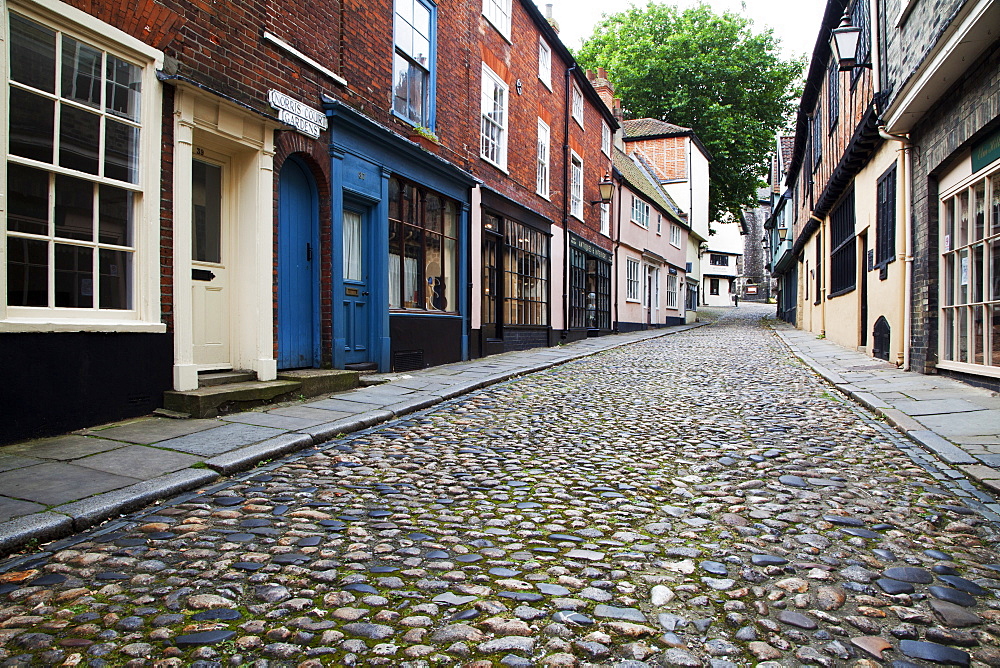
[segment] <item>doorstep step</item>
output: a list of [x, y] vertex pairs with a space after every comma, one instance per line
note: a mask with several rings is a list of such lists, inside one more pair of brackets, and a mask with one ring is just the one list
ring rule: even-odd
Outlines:
[[334, 369], [301, 369], [278, 372], [277, 379], [293, 381], [301, 383], [300, 393], [306, 397], [312, 397], [330, 393], [350, 390], [359, 386], [359, 373], [355, 371]]
[[209, 387], [235, 383], [252, 381], [256, 379], [256, 375], [253, 372], [236, 370], [238, 371], [208, 372], [199, 374], [199, 388]]
[[247, 410], [265, 404], [298, 397], [302, 386], [301, 382], [290, 380], [276, 380], [274, 381], [248, 381], [216, 386], [203, 387], [188, 391], [168, 391], [164, 393], [164, 408], [181, 413], [186, 413], [196, 418], [214, 417], [218, 415]]

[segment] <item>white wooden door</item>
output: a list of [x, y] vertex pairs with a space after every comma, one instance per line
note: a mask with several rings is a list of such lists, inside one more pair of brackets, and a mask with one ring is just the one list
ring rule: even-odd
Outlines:
[[[230, 343], [230, 291], [228, 266], [231, 261], [229, 255], [231, 230], [226, 199], [226, 163], [222, 160], [194, 159], [192, 174], [192, 271], [194, 363], [204, 370], [231, 368]], [[199, 151], [201, 157], [207, 157], [204, 151]]]

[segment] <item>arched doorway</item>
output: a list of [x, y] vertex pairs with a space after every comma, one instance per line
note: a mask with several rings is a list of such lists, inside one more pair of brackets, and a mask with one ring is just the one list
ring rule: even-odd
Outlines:
[[320, 360], [319, 305], [318, 195], [315, 180], [303, 161], [292, 155], [284, 163], [279, 174], [278, 258], [278, 369], [288, 369], [318, 367]]

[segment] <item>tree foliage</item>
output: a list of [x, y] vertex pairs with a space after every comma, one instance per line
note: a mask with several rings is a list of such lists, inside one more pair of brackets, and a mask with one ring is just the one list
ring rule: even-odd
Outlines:
[[755, 35], [748, 18], [728, 12], [718, 16], [705, 4], [682, 10], [672, 6], [651, 2], [644, 8], [634, 7], [624, 12], [605, 17], [577, 55], [578, 63], [587, 68], [605, 67], [629, 118], [654, 118], [693, 129], [711, 153], [710, 211], [717, 220], [728, 211], [738, 216], [743, 206], [754, 207], [761, 175], [766, 173], [767, 157], [774, 146], [774, 133], [785, 125], [799, 95], [798, 84], [805, 61], [781, 59], [778, 44], [770, 29]]

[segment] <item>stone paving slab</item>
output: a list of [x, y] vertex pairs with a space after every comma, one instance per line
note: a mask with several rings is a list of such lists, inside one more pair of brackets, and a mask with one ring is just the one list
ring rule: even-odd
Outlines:
[[30, 442], [29, 444], [15, 444], [4, 448], [4, 451], [15, 455], [23, 453], [28, 454], [33, 458], [64, 461], [75, 459], [122, 447], [122, 444], [114, 441], [77, 435], [68, 435]]
[[113, 474], [141, 479], [149, 479], [192, 466], [201, 461], [200, 457], [178, 452], [169, 451], [142, 445], [132, 445], [78, 460], [73, 464]]
[[881, 368], [867, 380], [850, 371], [871, 363], [870, 358], [862, 352], [848, 350], [826, 339], [817, 339], [813, 334], [796, 329], [785, 323], [776, 323], [771, 327], [797, 357], [851, 398], [872, 410], [924, 448], [947, 463], [959, 465], [961, 470], [988, 489], [997, 488], [997, 476], [985, 477], [986, 473], [1000, 469], [1000, 453], [989, 452], [985, 448], [1000, 444], [1000, 398], [993, 393], [950, 378], [917, 374], [880, 363]]
[[35, 502], [49, 506], [66, 503], [73, 500], [123, 487], [139, 481], [135, 478], [127, 477], [104, 472], [64, 462], [47, 462], [38, 465], [0, 474], [0, 488], [5, 496]]
[[[181, 420], [150, 416], [116, 425], [90, 428], [71, 435], [5, 446], [0, 451], [0, 547], [0, 552], [24, 541], [28, 533], [16, 526], [33, 526], [30, 518], [39, 514], [43, 535], [84, 528], [118, 513], [217, 478], [287, 454], [446, 401], [494, 383], [624, 345], [693, 329], [704, 323], [588, 339], [554, 349], [521, 351], [402, 374], [381, 374], [384, 379], [401, 381], [338, 393], [312, 401], [256, 410], [215, 419]], [[50, 515], [71, 514], [73, 522], [53, 521]], [[7, 523], [20, 518], [24, 520], [8, 529]]]
[[135, 421], [130, 423], [105, 429], [84, 431], [104, 438], [146, 445], [191, 434], [222, 425], [222, 421], [211, 419], [197, 419], [181, 420], [159, 417], [154, 417]]

